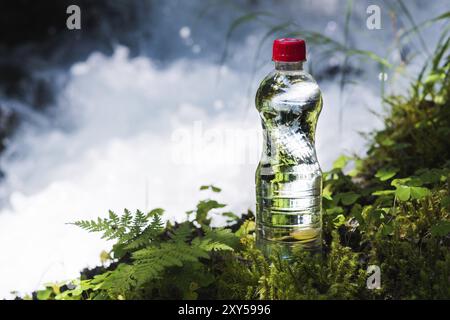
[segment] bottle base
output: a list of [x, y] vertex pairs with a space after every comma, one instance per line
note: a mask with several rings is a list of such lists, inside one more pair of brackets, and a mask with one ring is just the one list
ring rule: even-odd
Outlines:
[[273, 254], [279, 254], [282, 259], [286, 259], [290, 260], [295, 254], [301, 251], [304, 251], [312, 253], [321, 253], [322, 249], [322, 241], [321, 237], [311, 239], [307, 242], [303, 241], [295, 241], [291, 242], [275, 241], [265, 239], [257, 236], [256, 240], [256, 244], [257, 248], [261, 250], [265, 257], [269, 257]]

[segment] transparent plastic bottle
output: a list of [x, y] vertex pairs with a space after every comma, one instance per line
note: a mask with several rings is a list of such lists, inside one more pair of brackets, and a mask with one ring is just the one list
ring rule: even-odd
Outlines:
[[276, 246], [281, 250], [283, 256], [288, 257], [295, 247], [318, 252], [321, 247], [322, 172], [317, 160], [314, 142], [316, 125], [322, 106], [322, 96], [319, 88], [312, 76], [303, 70], [306, 53], [305, 42], [300, 39], [283, 38], [274, 41], [273, 58], [276, 68], [263, 79], [256, 94], [256, 106], [262, 120], [264, 142], [262, 156], [256, 172], [256, 189], [257, 203], [256, 207], [257, 245], [268, 256]]

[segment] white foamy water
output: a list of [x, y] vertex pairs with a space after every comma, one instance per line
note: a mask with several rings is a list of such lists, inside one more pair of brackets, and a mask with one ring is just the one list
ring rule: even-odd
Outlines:
[[[254, 107], [247, 105], [246, 87], [241, 84], [247, 75], [231, 70], [223, 72], [220, 83], [216, 82], [218, 67], [213, 64], [180, 60], [164, 70], [156, 68], [148, 58], [129, 58], [126, 49], [121, 47], [110, 58], [94, 53], [87, 61], [72, 66], [69, 82], [58, 98], [59, 108], [54, 116], [58, 120], [52, 129], [43, 129], [30, 126], [22, 128], [2, 159], [2, 166], [7, 174], [4, 184], [5, 196], [9, 203], [0, 212], [0, 296], [7, 296], [12, 289], [23, 293], [38, 289], [41, 284], [76, 277], [81, 268], [99, 265], [99, 253], [110, 246], [107, 242], [65, 223], [81, 219], [93, 219], [109, 210], [166, 208], [166, 219], [184, 219], [186, 211], [194, 208], [197, 201], [212, 195], [198, 192], [199, 185], [212, 183], [223, 188], [223, 193], [213, 196], [230, 205], [227, 209], [242, 212], [254, 206], [254, 172], [259, 156], [259, 139], [260, 122]], [[371, 92], [359, 87], [358, 96], [349, 95], [347, 111], [352, 113], [350, 120], [345, 120], [343, 139], [337, 134], [338, 100], [339, 91], [336, 86], [325, 86], [323, 88], [325, 104], [319, 123], [317, 149], [322, 166], [326, 169], [342, 150], [362, 150], [363, 141], [355, 131], [373, 128], [373, 119], [361, 101], [375, 101]], [[363, 94], [364, 100], [351, 101]]]

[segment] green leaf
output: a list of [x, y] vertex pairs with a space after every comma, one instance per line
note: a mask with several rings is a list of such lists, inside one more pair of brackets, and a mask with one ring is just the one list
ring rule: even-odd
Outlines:
[[229, 229], [221, 228], [215, 229], [206, 229], [204, 238], [201, 241], [203, 245], [207, 242], [207, 251], [214, 250], [214, 251], [221, 250], [233, 250], [237, 248], [239, 244], [239, 237]]
[[343, 208], [339, 206], [335, 207], [334, 207], [327, 209], [326, 210], [326, 214], [328, 215], [332, 215], [339, 214], [344, 212]]
[[346, 193], [342, 193], [341, 192], [340, 197], [342, 204], [347, 206], [353, 204], [360, 196], [359, 194], [352, 192], [348, 192]]
[[400, 200], [402, 201], [406, 201], [410, 198], [411, 192], [411, 188], [407, 186], [399, 185], [396, 190], [395, 193], [396, 197]]
[[331, 185], [329, 184], [327, 185], [323, 188], [322, 195], [323, 198], [331, 201], [333, 200], [332, 196]]
[[235, 231], [236, 236], [241, 237], [247, 236], [248, 235], [255, 231], [256, 227], [256, 225], [255, 221], [250, 220], [246, 220], [236, 232]]
[[337, 228], [345, 224], [346, 220], [345, 216], [342, 214], [337, 215], [333, 220], [333, 223], [336, 228]]
[[431, 73], [424, 81], [425, 84], [433, 84], [445, 78], [445, 74], [443, 73]]
[[450, 208], [450, 196], [447, 196], [442, 198], [440, 203], [442, 208]]
[[226, 206], [227, 205], [219, 203], [215, 200], [202, 200], [197, 204], [196, 217], [196, 221], [201, 224], [209, 225], [210, 221], [208, 217], [208, 213], [213, 209], [222, 208]]
[[342, 169], [346, 166], [348, 162], [351, 158], [347, 157], [348, 156], [341, 155], [338, 159], [337, 158], [333, 164], [333, 168], [336, 169]]
[[383, 236], [387, 236], [392, 234], [394, 230], [393, 226], [390, 224], [382, 224], [382, 228], [381, 231]]
[[228, 221], [229, 222], [239, 220], [240, 218], [239, 216], [232, 212], [226, 212], [222, 213], [222, 216], [229, 218]]
[[370, 220], [374, 222], [376, 224], [378, 224], [384, 219], [385, 215], [385, 211], [380, 209], [377, 209], [370, 211], [368, 215], [369, 219]]
[[381, 196], [394, 195], [396, 191], [397, 190], [378, 190], [380, 191], [376, 191], [372, 193], [372, 195], [377, 196]]
[[411, 198], [416, 199], [421, 199], [426, 197], [430, 195], [431, 193], [429, 189], [424, 187], [410, 187], [411, 191]]
[[387, 147], [393, 146], [395, 143], [395, 141], [390, 138], [386, 138], [381, 141], [381, 145]]
[[401, 185], [405, 186], [409, 186], [409, 187], [413, 186], [415, 187], [419, 187], [423, 185], [423, 181], [420, 178], [416, 177], [409, 177], [407, 178], [397, 179], [393, 179], [391, 183], [391, 185], [397, 187]]
[[331, 194], [324, 193], [323, 192], [322, 197], [327, 200], [332, 201], [333, 199], [331, 195]]
[[364, 223], [364, 219], [362, 215], [362, 210], [363, 210], [361, 205], [359, 204], [355, 204], [352, 208], [350, 214], [357, 220], [359, 224], [363, 224]]
[[201, 192], [203, 190], [207, 190], [209, 189], [216, 193], [221, 192], [221, 188], [219, 188], [213, 185], [202, 185], [200, 188]]
[[442, 237], [448, 235], [450, 232], [450, 221], [439, 221], [438, 223], [431, 227], [431, 232], [432, 236]]
[[37, 293], [37, 299], [40, 300], [48, 300], [53, 292], [54, 291], [50, 288], [48, 288], [44, 290], [38, 290]]
[[422, 182], [426, 184], [435, 183], [439, 182], [440, 178], [440, 176], [439, 171], [433, 170], [425, 170], [421, 172], [419, 177]]
[[385, 181], [395, 176], [398, 171], [398, 168], [380, 168], [375, 175], [375, 177], [379, 178], [381, 181]]

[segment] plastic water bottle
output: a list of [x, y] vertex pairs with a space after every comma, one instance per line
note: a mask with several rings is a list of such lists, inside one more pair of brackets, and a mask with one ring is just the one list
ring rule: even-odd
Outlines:
[[273, 41], [273, 59], [276, 68], [262, 80], [256, 95], [256, 106], [262, 120], [264, 142], [262, 156], [256, 172], [256, 203], [257, 245], [266, 255], [270, 255], [275, 247], [279, 248], [283, 256], [288, 258], [293, 249], [297, 247], [317, 252], [321, 247], [322, 172], [316, 157], [315, 144], [315, 129], [322, 106], [322, 98], [320, 90], [316, 82], [310, 74], [303, 70], [303, 64], [306, 59], [306, 50], [305, 41], [300, 39], [284, 38]]

